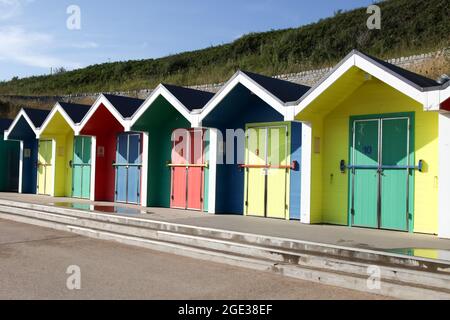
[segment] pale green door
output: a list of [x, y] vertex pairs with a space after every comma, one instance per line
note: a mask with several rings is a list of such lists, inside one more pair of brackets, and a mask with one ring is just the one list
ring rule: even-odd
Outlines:
[[37, 166], [38, 171], [37, 188], [38, 194], [43, 195], [51, 195], [53, 184], [53, 169], [52, 165], [53, 159], [52, 160], [53, 148], [53, 142], [50, 140], [39, 140], [38, 161]]
[[287, 197], [287, 188], [289, 173], [288, 165], [289, 157], [287, 149], [288, 144], [287, 127], [283, 126], [278, 127], [268, 127], [268, 154], [267, 163], [268, 167], [267, 172], [267, 217], [271, 218], [286, 219], [288, 214]]
[[263, 217], [284, 219], [288, 216], [287, 193], [289, 174], [288, 134], [288, 130], [286, 126], [269, 126], [265, 127], [259, 127], [249, 128], [247, 136], [246, 177], [246, 182], [245, 213], [249, 215]]
[[79, 136], [74, 138], [74, 152], [72, 166], [73, 177], [72, 182], [72, 196], [76, 198], [90, 199], [91, 179], [91, 139], [92, 138], [88, 137]]
[[266, 176], [266, 167], [265, 169], [266, 162], [267, 146], [266, 142], [267, 138], [267, 128], [253, 128], [248, 131], [247, 140], [246, 165], [246, 193], [245, 212], [247, 215], [263, 217], [265, 216], [265, 206]]

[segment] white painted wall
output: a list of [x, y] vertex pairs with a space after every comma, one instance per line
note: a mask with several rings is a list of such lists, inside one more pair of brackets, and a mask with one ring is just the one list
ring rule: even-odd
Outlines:
[[218, 145], [218, 136], [217, 129], [208, 129], [209, 131], [209, 178], [208, 185], [209, 183], [208, 190], [208, 213], [212, 214], [216, 214], [216, 191], [217, 169]]
[[142, 180], [141, 185], [141, 206], [146, 207], [147, 207], [147, 198], [148, 176], [148, 164], [149, 136], [148, 132], [144, 132], [142, 133], [143, 137], [143, 142], [142, 159], [141, 180]]
[[96, 137], [92, 135], [91, 140], [91, 173], [90, 194], [90, 199], [91, 201], [95, 201], [95, 195], [96, 181], [95, 176], [96, 178], [96, 168], [97, 148]]
[[441, 113], [439, 116], [439, 237], [444, 238], [450, 238], [450, 113]]
[[301, 222], [305, 224], [311, 224], [311, 187], [312, 183], [311, 179], [312, 177], [311, 172], [312, 164], [312, 125], [309, 123], [302, 123], [302, 157], [300, 166], [301, 174]]

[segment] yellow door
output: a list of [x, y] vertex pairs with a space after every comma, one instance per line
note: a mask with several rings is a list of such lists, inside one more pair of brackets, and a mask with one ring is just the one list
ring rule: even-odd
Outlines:
[[38, 177], [37, 186], [38, 194], [45, 195], [51, 195], [52, 188], [53, 184], [52, 156], [52, 141], [47, 141], [41, 140], [43, 141], [39, 141], [38, 162]]
[[284, 125], [280, 127], [269, 127], [267, 136], [268, 152], [267, 163], [268, 167], [267, 172], [267, 217], [272, 218], [286, 219], [288, 210], [287, 201], [287, 188], [289, 173], [288, 169], [289, 163], [287, 148], [287, 129]]
[[265, 195], [266, 171], [265, 166], [266, 162], [267, 146], [266, 142], [267, 138], [267, 129], [265, 128], [248, 129], [247, 142], [246, 163], [245, 167], [246, 173], [246, 194], [245, 211], [247, 215], [265, 217]]

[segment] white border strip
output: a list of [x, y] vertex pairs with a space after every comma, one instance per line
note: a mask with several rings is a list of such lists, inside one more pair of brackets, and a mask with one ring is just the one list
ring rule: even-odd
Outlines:
[[160, 84], [144, 102], [141, 106], [135, 113], [132, 117], [130, 123], [129, 127], [131, 128], [143, 115], [147, 110], [151, 107], [158, 97], [162, 96], [179, 112], [193, 125], [195, 124], [195, 117], [191, 113], [163, 84]]
[[[387, 71], [371, 61], [367, 59], [362, 55], [357, 52], [353, 52], [339, 64], [337, 68], [330, 73], [318, 86], [314, 88], [301, 99], [295, 107], [295, 114], [297, 115], [310, 105], [313, 101], [323, 93], [333, 84], [349, 70], [353, 67], [356, 67], [366, 72], [413, 99], [414, 100], [424, 105], [424, 109], [433, 109], [429, 105], [428, 100], [433, 100], [426, 97], [431, 93], [423, 92], [412, 85], [396, 76], [392, 73]], [[440, 91], [431, 91], [435, 94]]]
[[107, 109], [122, 126], [124, 129], [124, 131], [129, 131], [130, 125], [129, 121], [123, 118], [122, 116], [108, 99], [102, 93], [97, 99], [88, 112], [84, 117], [75, 131], [76, 135], [79, 135], [81, 131], [82, 131], [89, 121], [93, 116], [101, 105], [105, 106]]
[[58, 102], [58, 103], [56, 103], [54, 107], [48, 116], [39, 130], [37, 130], [37, 134], [36, 138], [38, 139], [42, 136], [45, 131], [45, 130], [49, 125], [53, 119], [53, 117], [57, 114], [55, 113], [60, 113], [63, 117], [64, 119], [70, 127], [76, 134], [77, 130], [77, 126], [69, 116]]
[[219, 105], [222, 100], [226, 98], [231, 91], [240, 83], [277, 111], [285, 118], [289, 116], [288, 108], [286, 108], [284, 103], [249, 77], [242, 71], [238, 71], [222, 88], [206, 105], [202, 110], [200, 115], [199, 124]]

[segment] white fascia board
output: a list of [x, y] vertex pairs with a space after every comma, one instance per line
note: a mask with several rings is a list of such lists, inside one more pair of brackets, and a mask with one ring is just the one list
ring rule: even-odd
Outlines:
[[351, 68], [354, 66], [367, 73], [377, 78], [397, 90], [408, 96], [414, 100], [422, 104], [425, 109], [428, 104], [427, 101], [427, 94], [382, 68], [361, 56], [355, 53], [350, 56], [322, 82], [316, 87], [311, 90], [300, 102], [295, 109], [295, 114], [297, 115], [341, 77]]
[[163, 84], [160, 84], [145, 101], [142, 105], [131, 118], [129, 125], [130, 128], [142, 117], [147, 110], [151, 107], [158, 97], [162, 96], [180, 113], [193, 125], [196, 121], [189, 111], [170, 91], [165, 88]]
[[56, 103], [56, 104], [50, 113], [47, 117], [42, 126], [37, 132], [36, 136], [38, 140], [42, 134], [51, 122], [56, 113], [60, 113], [63, 117], [64, 119], [74, 132], [77, 132], [77, 127], [75, 124], [62, 107], [59, 103]]
[[128, 127], [128, 123], [127, 120], [122, 117], [122, 116], [108, 99], [102, 94], [97, 98], [97, 99], [83, 119], [77, 128], [79, 130], [75, 132], [77, 136], [84, 128], [92, 117], [96, 112], [101, 105], [105, 106], [109, 112], [113, 115], [116, 120], [122, 125], [125, 130], [125, 132]]
[[225, 85], [208, 103], [204, 108], [200, 115], [199, 123], [201, 123], [220, 103], [238, 84], [242, 84], [244, 86], [270, 106], [282, 115], [286, 117], [288, 113], [284, 103], [281, 101], [242, 72], [237, 72]]
[[350, 69], [355, 65], [355, 55], [352, 55], [333, 72], [322, 82], [318, 86], [314, 88], [308, 93], [306, 95], [295, 108], [295, 116], [301, 112], [315, 100], [319, 96], [341, 77]]
[[17, 124], [21, 117], [22, 117], [26, 120], [28, 124], [31, 128], [35, 134], [37, 134], [37, 130], [34, 125], [33, 123], [26, 113], [24, 109], [21, 109], [17, 116], [16, 117], [13, 122], [8, 129], [8, 130], [5, 131], [4, 139], [7, 140], [9, 139], [9, 135]]
[[418, 89], [387, 71], [381, 68], [369, 61], [358, 55], [355, 55], [355, 66], [364, 71], [375, 77], [404, 94], [408, 96], [414, 100], [426, 106], [426, 98], [424, 92]]

